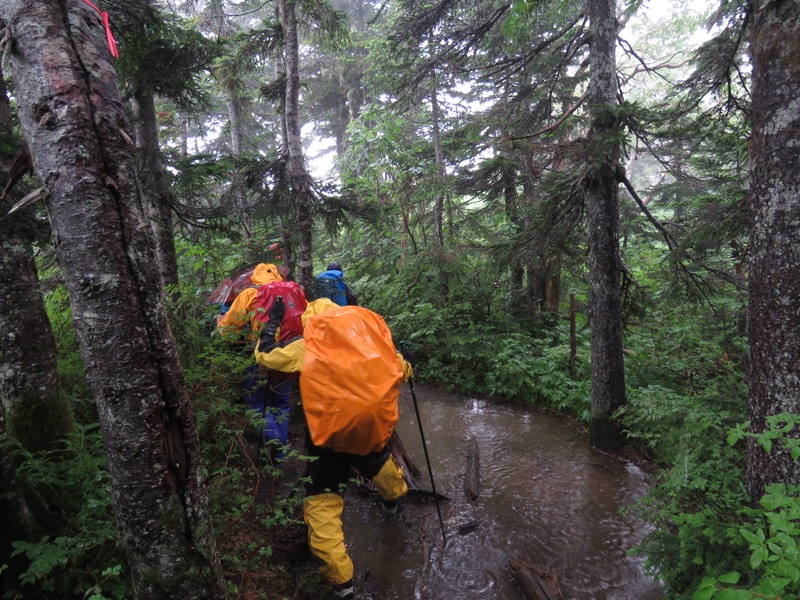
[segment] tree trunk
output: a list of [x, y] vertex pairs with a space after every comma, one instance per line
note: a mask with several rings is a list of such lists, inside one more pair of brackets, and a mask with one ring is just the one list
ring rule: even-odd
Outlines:
[[60, 394], [57, 375], [55, 342], [39, 288], [39, 283], [29, 241], [7, 234], [9, 226], [19, 226], [23, 216], [14, 214], [0, 229], [0, 333], [0, 396], [5, 412], [8, 433], [30, 451], [50, 449], [73, 428], [73, 418], [68, 399]]
[[313, 289], [312, 234], [311, 196], [310, 179], [306, 169], [301, 136], [299, 101], [300, 78], [299, 73], [299, 45], [296, 12], [296, 4], [294, 0], [279, 0], [279, 6], [284, 35], [286, 78], [286, 93], [285, 110], [287, 130], [287, 142], [290, 183], [296, 205], [297, 225], [300, 241], [298, 245], [297, 277], [299, 285], [307, 290]]
[[[247, 125], [245, 106], [245, 100], [241, 98], [238, 91], [242, 86], [242, 81], [234, 76], [223, 80], [227, 95], [226, 104], [229, 120], [230, 154], [235, 159], [241, 156], [247, 142], [245, 133]], [[247, 196], [244, 176], [237, 161], [234, 161], [229, 189], [229, 205], [238, 218], [245, 238], [251, 238], [252, 223], [247, 208]], [[210, 0], [207, 9], [209, 16], [209, 21], [216, 25], [215, 31], [211, 32], [218, 40], [226, 40], [232, 37], [235, 32], [225, 13], [225, 0]]]
[[[514, 226], [514, 232], [516, 236], [524, 229], [524, 222], [520, 215], [519, 205], [519, 195], [517, 191], [517, 171], [511, 162], [511, 158], [507, 157], [502, 166], [502, 179], [505, 215]], [[524, 301], [523, 289], [525, 269], [522, 259], [515, 253], [510, 260], [510, 271], [509, 310], [518, 318], [523, 317], [527, 311]]]
[[[73, 428], [73, 419], [68, 400], [60, 394], [56, 366], [56, 348], [51, 326], [42, 298], [32, 251], [32, 243], [36, 227], [36, 218], [30, 209], [23, 209], [0, 220], [0, 401], [3, 405], [8, 433], [28, 450], [33, 452], [50, 448]], [[0, 64], [0, 138], [0, 176], [0, 180], [5, 180], [14, 156], [2, 150], [14, 146], [10, 105]], [[0, 202], [0, 211], [5, 216], [13, 201]]]
[[438, 182], [433, 214], [434, 228], [434, 233], [433, 237], [439, 257], [440, 301], [442, 306], [447, 306], [449, 298], [449, 279], [448, 272], [445, 266], [445, 242], [443, 233], [445, 193], [443, 189], [445, 172], [444, 154], [441, 141], [440, 122], [440, 115], [435, 74], [432, 81], [430, 96], [431, 100], [432, 130], [436, 169], [436, 175]]
[[[17, 280], [16, 267], [32, 265], [33, 261], [29, 251], [25, 251], [19, 239], [12, 241], [19, 229], [21, 215], [0, 220], [0, 333], [0, 434], [0, 440], [5, 440], [7, 434], [8, 410], [14, 410], [23, 403], [22, 392], [27, 386], [45, 400], [52, 393], [59, 400], [55, 368], [55, 348], [49, 322], [36, 286], [28, 287], [27, 269], [21, 269], [23, 277]], [[14, 591], [20, 594], [18, 576], [26, 570], [29, 562], [23, 555], [12, 557], [14, 540], [34, 540], [34, 524], [16, 476], [10, 445], [0, 444], [0, 564], [9, 566], [0, 573], [0, 588], [10, 593]], [[0, 181], [6, 181], [12, 154], [4, 150], [12, 147], [13, 135], [10, 106], [2, 70], [0, 63]], [[67, 429], [59, 430], [37, 427], [38, 439], [20, 440], [27, 449], [36, 450], [43, 448], [66, 433]], [[7, 203], [1, 203], [0, 209], [5, 216], [8, 209]], [[37, 401], [35, 406], [40, 412], [45, 404]], [[32, 302], [32, 314], [28, 314], [28, 301]], [[22, 300], [18, 307], [8, 305]], [[52, 369], [36, 369], [47, 366]], [[45, 339], [36, 334], [45, 334]]]
[[336, 151], [338, 156], [343, 157], [349, 146], [349, 139], [347, 133], [349, 124], [357, 119], [364, 102], [364, 87], [362, 83], [363, 70], [366, 63], [367, 52], [363, 41], [366, 37], [367, 27], [367, 17], [366, 13], [368, 5], [362, 0], [335, 0], [332, 4], [333, 8], [348, 15], [352, 38], [357, 41], [345, 49], [343, 55], [347, 59], [337, 61], [337, 65], [340, 70], [337, 97], [336, 113], [331, 123], [332, 130], [336, 141]]
[[557, 314], [559, 309], [561, 273], [560, 262], [558, 259], [550, 258], [547, 265], [544, 298], [544, 310], [548, 312]]
[[48, 193], [47, 204], [56, 250], [70, 297], [76, 334], [87, 376], [95, 396], [106, 447], [115, 515], [122, 543], [127, 552], [135, 596], [140, 599], [185, 598], [225, 598], [226, 592], [212, 529], [202, 469], [197, 429], [167, 318], [162, 284], [156, 268], [153, 241], [131, 147], [125, 143], [122, 134], [127, 125], [99, 14], [81, 2], [6, 0], [0, 4], [0, 18], [10, 30], [13, 50], [10, 55], [22, 129], [39, 178]]
[[589, 241], [592, 288], [591, 309], [592, 337], [591, 341], [592, 387], [592, 412], [590, 428], [590, 440], [592, 445], [604, 450], [618, 449], [624, 442], [620, 425], [612, 418], [613, 412], [625, 403], [625, 389], [622, 341], [620, 277], [621, 269], [618, 242], [619, 217], [618, 198], [619, 122], [614, 114], [617, 92], [615, 53], [617, 25], [614, 0], [588, 0], [591, 29], [590, 68], [590, 82], [587, 96], [591, 112], [591, 124], [587, 157], [589, 164], [586, 181], [589, 222]]
[[[14, 597], [23, 597], [20, 587], [19, 576], [28, 568], [30, 561], [23, 555], [12, 557], [14, 549], [12, 542], [22, 540], [31, 542], [37, 539], [35, 524], [26, 504], [21, 487], [17, 480], [10, 446], [3, 444], [0, 448], [0, 565], [8, 567], [0, 573], [0, 589]], [[0, 440], [6, 437], [4, 406], [0, 403]]]
[[[800, 118], [797, 109], [800, 97], [800, 18], [796, 3], [754, 1], [752, 35], [753, 81], [753, 133], [751, 139], [750, 257], [750, 305], [749, 310], [750, 366], [749, 411], [751, 432], [756, 434], [765, 431], [767, 417], [781, 413], [800, 414], [800, 247], [797, 242], [800, 236]], [[800, 464], [777, 442], [769, 453], [751, 439], [748, 445], [747, 485], [754, 501], [759, 501], [769, 483], [800, 484]], [[792, 435], [796, 437], [800, 434], [796, 426]]]
[[[280, 156], [288, 156], [288, 134], [285, 107], [281, 107], [278, 111], [278, 120], [277, 125], [280, 132], [280, 139], [277, 145], [277, 149]], [[286, 80], [286, 69], [285, 54], [282, 47], [278, 46], [273, 53], [273, 77], [275, 81]], [[275, 21], [281, 23], [282, 5], [280, 1], [276, 1], [273, 6], [273, 10]]]
[[160, 274], [165, 285], [174, 285], [178, 283], [178, 270], [174, 239], [172, 212], [172, 194], [166, 176], [161, 155], [154, 95], [151, 89], [144, 85], [137, 85], [131, 101], [136, 135], [136, 145], [141, 162], [142, 183], [149, 200], [148, 207], [155, 238], [157, 260]]

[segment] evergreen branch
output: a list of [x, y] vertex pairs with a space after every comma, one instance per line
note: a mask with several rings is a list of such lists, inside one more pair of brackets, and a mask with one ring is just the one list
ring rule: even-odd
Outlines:
[[374, 17], [367, 22], [368, 25], [374, 25], [380, 17], [386, 7], [389, 3], [389, 0], [385, 0], [378, 9]]
[[626, 53], [634, 58], [641, 66], [634, 69], [625, 79], [626, 83], [636, 75], [642, 73], [653, 74], [669, 84], [673, 84], [659, 71], [664, 70], [672, 70], [681, 68], [690, 62], [690, 58], [676, 64], [671, 63], [671, 59], [663, 61], [654, 66], [649, 66], [642, 57], [638, 54], [630, 43], [621, 37], [616, 38], [620, 45]]
[[631, 196], [635, 201], [645, 216], [662, 235], [670, 251], [673, 251], [678, 245], [674, 237], [655, 216], [651, 213], [626, 176], [623, 175], [619, 178]]
[[270, 3], [270, 0], [266, 0], [262, 4], [255, 8], [254, 9], [239, 13], [225, 13], [225, 17], [227, 18], [245, 16], [261, 11], [266, 5]]
[[[654, 217], [635, 190], [626, 176], [621, 175], [620, 180], [646, 217], [663, 236], [668, 247], [671, 252], [678, 248], [679, 244], [675, 238], [664, 226], [660, 221]], [[684, 250], [684, 255], [691, 261], [730, 284], [734, 285], [738, 289], [742, 287], [737, 278], [696, 259], [692, 254]], [[696, 283], [702, 283], [708, 285], [701, 277], [691, 271], [679, 260], [677, 264], [680, 270], [687, 274]]]
[[585, 99], [588, 92], [587, 89], [580, 97], [573, 106], [568, 109], [555, 123], [536, 132], [530, 134], [515, 136], [510, 136], [506, 139], [515, 140], [533, 138], [542, 135], [553, 132], [559, 127], [581, 106]]

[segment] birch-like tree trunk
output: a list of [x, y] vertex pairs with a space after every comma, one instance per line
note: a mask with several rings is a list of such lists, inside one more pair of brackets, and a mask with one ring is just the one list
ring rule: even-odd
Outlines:
[[160, 274], [165, 285], [173, 285], [178, 283], [178, 270], [175, 246], [172, 213], [173, 198], [163, 164], [158, 136], [158, 127], [154, 96], [151, 87], [140, 84], [135, 87], [131, 101], [136, 137], [136, 145], [141, 163], [141, 176], [146, 195], [150, 201], [148, 207], [156, 245], [157, 261]]
[[[32, 257], [17, 235], [20, 216], [0, 220], [0, 432], [0, 442], [7, 439], [8, 410], [16, 410], [23, 401], [23, 390], [42, 391], [44, 398], [58, 392], [55, 368], [55, 349], [52, 335], [37, 286], [26, 289], [27, 278], [17, 282], [16, 267], [32, 264]], [[27, 569], [29, 560], [23, 556], [12, 557], [14, 540], [33, 541], [34, 524], [16, 476], [15, 467], [10, 445], [0, 444], [0, 564], [9, 567], [0, 573], [0, 588], [9, 593], [20, 593], [18, 576]], [[6, 182], [13, 155], [11, 150], [14, 146], [10, 104], [0, 63], [0, 182]], [[62, 435], [67, 431], [50, 432], [48, 428], [43, 428], [46, 437], [38, 443], [34, 440], [24, 440], [23, 444], [31, 450], [36, 450]], [[29, 295], [18, 308], [9, 306], [9, 302], [21, 299], [13, 292], [25, 290]], [[24, 315], [23, 323], [18, 322], [19, 312], [24, 311], [28, 300], [34, 301], [32, 316]], [[49, 339], [25, 338], [25, 333], [35, 334], [40, 331], [49, 335]], [[37, 315], [42, 321], [33, 325], [38, 327], [31, 332], [27, 326]], [[30, 369], [47, 365], [53, 370], [39, 373]], [[0, 202], [0, 210], [4, 216], [7, 212], [10, 202]], [[41, 411], [42, 403], [35, 401], [34, 406]], [[32, 365], [25, 362], [27, 357], [33, 358]], [[22, 258], [23, 264], [16, 264]]]
[[[767, 417], [781, 413], [800, 414], [800, 59], [800, 11], [797, 2], [776, 2], [757, 0], [752, 5], [753, 14], [751, 46], [753, 69], [753, 131], [751, 139], [750, 256], [750, 294], [749, 317], [750, 365], [749, 411], [751, 432], [758, 433], [765, 431]], [[781, 444], [775, 444], [768, 453], [755, 440], [749, 440], [746, 483], [754, 502], [759, 501], [769, 483], [800, 484], [800, 465]], [[792, 436], [800, 437], [800, 428], [795, 427]]]
[[590, 81], [587, 96], [591, 117], [587, 157], [589, 164], [586, 176], [586, 187], [589, 221], [589, 241], [592, 290], [591, 307], [592, 402], [590, 432], [590, 442], [599, 449], [612, 450], [621, 447], [624, 442], [620, 425], [612, 418], [613, 412], [625, 403], [625, 386], [622, 338], [620, 278], [621, 270], [618, 240], [619, 218], [618, 193], [618, 166], [620, 154], [619, 142], [620, 126], [614, 112], [617, 102], [617, 85], [615, 55], [617, 28], [615, 0], [588, 0], [591, 35], [590, 58]]
[[164, 293], [156, 267], [153, 237], [136, 172], [133, 148], [122, 133], [128, 128], [100, 16], [84, 2], [58, 0], [4, 0], [0, 5], [0, 20], [11, 36], [10, 60], [21, 124], [36, 173], [47, 192], [47, 207], [56, 251], [70, 297], [76, 334], [88, 379], [96, 400], [107, 453], [116, 522], [127, 557], [137, 599], [223, 598], [226, 594], [212, 527], [203, 475], [197, 430], [166, 313]]
[[299, 99], [300, 86], [299, 43], [295, 0], [279, 0], [279, 10], [284, 36], [284, 59], [286, 71], [286, 88], [285, 111], [290, 187], [292, 191], [296, 208], [297, 226], [300, 241], [297, 247], [297, 281], [306, 290], [312, 290], [314, 280], [312, 254], [312, 228], [313, 224], [311, 212], [312, 196], [310, 186], [311, 182], [306, 168], [302, 144]]
[[[10, 215], [6, 214], [21, 195], [17, 194], [0, 202], [0, 211], [4, 216], [0, 221], [0, 400], [4, 408], [7, 432], [29, 451], [52, 449], [55, 442], [73, 429], [73, 419], [68, 399], [60, 394], [56, 365], [56, 348], [50, 322], [43, 302], [33, 255], [33, 242], [37, 227], [36, 219], [30, 209], [23, 209]], [[13, 138], [11, 111], [2, 70], [0, 65], [0, 170], [0, 181], [5, 182], [13, 159], [15, 142]]]

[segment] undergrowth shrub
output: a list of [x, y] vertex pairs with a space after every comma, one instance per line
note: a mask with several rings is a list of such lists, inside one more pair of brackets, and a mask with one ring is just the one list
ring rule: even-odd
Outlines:
[[[587, 360], [577, 359], [570, 370], [570, 351], [568, 334], [562, 324], [540, 330], [536, 336], [523, 331], [512, 322], [475, 322], [472, 318], [474, 311], [466, 304], [456, 304], [443, 308], [424, 303], [389, 319], [391, 327], [397, 339], [413, 351], [419, 362], [417, 373], [421, 378], [431, 378], [460, 393], [483, 393], [496, 397], [531, 403], [542, 403], [587, 421], [590, 415], [590, 377]], [[581, 333], [579, 355], [588, 356], [588, 337]]]
[[[800, 486], [781, 483], [775, 483], [766, 487], [757, 507], [742, 506], [740, 513], [740, 521], [729, 521], [729, 534], [740, 544], [745, 546], [748, 561], [727, 571], [717, 571], [704, 578], [693, 594], [694, 600], [755, 600], [759, 599], [780, 600], [795, 600], [800, 597]], [[749, 423], [743, 423], [731, 429], [729, 436], [729, 445], [736, 445], [746, 438], [751, 437], [768, 453], [778, 445], [796, 461], [800, 458], [800, 440], [795, 435], [800, 422], [800, 415], [784, 413], [767, 417], [765, 431], [754, 435], [748, 432]]]
[[649, 492], [633, 509], [641, 519], [655, 526], [637, 550], [647, 556], [647, 565], [655, 570], [671, 592], [693, 589], [706, 575], [738, 568], [744, 559], [744, 546], [730, 533], [728, 525], [748, 498], [743, 479], [743, 448], [731, 448], [726, 441], [733, 414], [714, 410], [698, 400], [658, 386], [629, 390], [628, 405], [620, 413], [626, 428], [645, 442], [662, 468], [653, 478]]
[[743, 443], [728, 445], [729, 432], [746, 416], [747, 388], [744, 365], [736, 360], [747, 354], [742, 341], [732, 336], [733, 324], [715, 315], [703, 326], [702, 311], [681, 306], [652, 313], [649, 321], [631, 329], [626, 336], [626, 363], [627, 405], [618, 412], [630, 439], [643, 445], [660, 468], [651, 479], [649, 492], [632, 510], [655, 527], [635, 551], [645, 555], [647, 564], [663, 582], [670, 598], [690, 598], [699, 584], [707, 578], [745, 568], [748, 560], [747, 546], [737, 529], [750, 518], [742, 511], [749, 501], [744, 479], [744, 460], [746, 452]]
[[[20, 580], [23, 597], [31, 599], [56, 597], [63, 598], [122, 599], [131, 596], [112, 511], [112, 503], [103, 440], [98, 424], [84, 425], [78, 424], [74, 433], [66, 438], [61, 449], [34, 453], [27, 452], [13, 442], [6, 442], [14, 447], [18, 462], [17, 475], [25, 491], [26, 500], [44, 534], [36, 542], [14, 541], [15, 555], [24, 554], [30, 562], [27, 571], [22, 574]], [[13, 590], [3, 597], [14, 598]]]
[[[279, 493], [276, 483], [283, 476], [283, 467], [267, 460], [268, 448], [261, 447], [260, 438], [264, 423], [262, 416], [248, 409], [243, 399], [246, 370], [253, 365], [253, 344], [230, 343], [216, 333], [215, 318], [218, 307], [205, 305], [201, 300], [185, 293], [172, 309], [171, 318], [197, 423], [211, 509], [217, 531], [225, 533], [217, 538], [225, 571], [237, 573], [262, 572], [266, 567], [281, 570], [273, 554], [272, 541], [283, 534], [284, 529], [302, 527], [302, 495]], [[307, 459], [299, 451], [286, 447], [284, 461]], [[229, 580], [232, 596], [240, 593], [235, 584]], [[293, 413], [297, 426], [301, 423], [302, 416]], [[303, 533], [294, 536], [303, 539]]]

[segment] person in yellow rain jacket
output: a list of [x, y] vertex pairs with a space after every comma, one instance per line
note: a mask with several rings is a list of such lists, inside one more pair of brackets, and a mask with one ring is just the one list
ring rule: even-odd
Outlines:
[[[259, 414], [264, 420], [259, 446], [265, 446], [271, 460], [281, 460], [284, 456], [284, 449], [288, 443], [288, 429], [291, 404], [291, 394], [294, 390], [296, 378], [282, 373], [267, 373], [259, 372], [258, 365], [254, 364], [247, 368], [247, 376], [243, 385], [245, 391], [243, 399], [248, 408]], [[236, 340], [257, 341], [262, 322], [257, 318], [256, 303], [260, 287], [270, 283], [284, 281], [277, 266], [269, 263], [260, 263], [255, 268], [251, 277], [251, 287], [245, 288], [235, 299], [226, 313], [218, 317], [217, 328], [222, 337]]]
[[[309, 353], [313, 354], [302, 336], [279, 344], [276, 340], [275, 329], [270, 323], [282, 321], [281, 309], [277, 301], [270, 309], [270, 319], [261, 334], [261, 340], [255, 352], [257, 363], [268, 368], [288, 372], [300, 372], [300, 385], [307, 426], [306, 444], [308, 454], [316, 458], [308, 463], [304, 507], [304, 519], [308, 527], [308, 540], [311, 551], [323, 563], [319, 570], [322, 576], [332, 587], [334, 595], [339, 598], [350, 598], [354, 597], [353, 582], [354, 567], [345, 547], [341, 516], [343, 512], [343, 493], [351, 467], [373, 482], [381, 496], [384, 513], [388, 516], [394, 515], [398, 508], [397, 502], [405, 496], [408, 490], [402, 471], [388, 450], [388, 435], [377, 436], [380, 446], [377, 450], [365, 453], [344, 452], [314, 444], [315, 432], [311, 430], [312, 416], [310, 407], [314, 405], [313, 388], [304, 377], [304, 367], [314, 369], [313, 365], [309, 366]], [[340, 307], [326, 297], [309, 303], [302, 317], [305, 335], [312, 335], [315, 325], [321, 328], [321, 316], [335, 327], [337, 314], [328, 311], [338, 311], [342, 318], [355, 319], [356, 326], [360, 317], [385, 324], [380, 317], [361, 307]], [[400, 379], [406, 382], [413, 374], [413, 366], [392, 346], [383, 356], [377, 370], [393, 373], [397, 379], [395, 388], [387, 396], [389, 404], [396, 414]], [[373, 393], [375, 381], [351, 381], [343, 389], [356, 384], [360, 396]], [[357, 432], [359, 439], [374, 438], [375, 431], [366, 431], [379, 426], [367, 425]], [[349, 403], [354, 400], [336, 391], [333, 402]], [[346, 371], [347, 376], [369, 379], [358, 368]], [[327, 426], [336, 410], [334, 409], [321, 415]], [[342, 347], [330, 348], [332, 356], [343, 356]]]
[[217, 327], [220, 334], [228, 337], [245, 335], [250, 340], [256, 340], [261, 323], [256, 317], [255, 303], [257, 298], [260, 286], [277, 281], [284, 281], [277, 266], [269, 263], [260, 263], [255, 267], [251, 276], [251, 287], [246, 288], [236, 297], [228, 310], [223, 314], [217, 316]]

